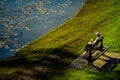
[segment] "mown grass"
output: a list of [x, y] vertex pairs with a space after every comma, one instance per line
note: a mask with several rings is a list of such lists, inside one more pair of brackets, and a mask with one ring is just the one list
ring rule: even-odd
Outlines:
[[[116, 68], [113, 70], [109, 72], [102, 72], [96, 71], [90, 68], [91, 67], [85, 67], [87, 68], [81, 70], [68, 68], [68, 65], [78, 56], [83, 52], [84, 45], [92, 38], [96, 39], [94, 34], [98, 31], [102, 33], [101, 34], [104, 38], [104, 45], [109, 46], [111, 47], [109, 51], [112, 52], [116, 52], [120, 53], [120, 48], [119, 50], [120, 44], [120, 37], [119, 39], [120, 31], [119, 33], [120, 27], [120, 1], [118, 0], [87, 0], [84, 5], [75, 15], [75, 16], [70, 19], [53, 30], [44, 35], [40, 38], [30, 43], [22, 49], [16, 54], [16, 56], [0, 62], [0, 79], [15, 79], [20, 78], [21, 75], [24, 74], [24, 76], [28, 76], [32, 79], [35, 80], [39, 79], [46, 80], [93, 80], [119, 80], [120, 78], [120, 64], [118, 64]], [[39, 71], [33, 71], [33, 67], [36, 67], [34, 66], [42, 67], [40, 66], [47, 67], [47, 71], [44, 74]], [[21, 71], [27, 70], [25, 69], [28, 69], [34, 73], [34, 75], [33, 75], [29, 73], [26, 74]], [[51, 62], [50, 64], [48, 63]]]

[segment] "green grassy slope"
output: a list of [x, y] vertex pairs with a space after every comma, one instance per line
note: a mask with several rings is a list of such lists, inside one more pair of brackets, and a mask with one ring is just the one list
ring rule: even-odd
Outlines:
[[64, 46], [68, 47], [68, 48], [74, 52], [79, 52], [84, 46], [86, 42], [88, 42], [89, 39], [95, 36], [94, 33], [98, 31], [102, 32], [101, 33], [105, 38], [104, 42], [106, 46], [107, 45], [108, 45], [112, 47], [110, 51], [113, 51], [120, 52], [119, 46], [120, 44], [120, 38], [117, 37], [120, 35], [119, 31], [120, 21], [120, 1], [118, 0], [113, 1], [113, 0], [108, 1], [106, 0], [105, 1], [99, 0], [91, 1], [93, 0], [89, 0], [84, 4], [86, 4], [76, 15], [65, 23], [60, 26], [56, 29], [52, 31], [45, 35], [41, 38], [32, 43], [31, 47], [33, 48], [31, 49], [49, 48], [54, 48]]
[[26, 79], [36, 80], [40, 78], [43, 80], [94, 80], [119, 80], [120, 78], [119, 76], [120, 72], [120, 67], [119, 63], [118, 65], [113, 71], [104, 73], [96, 71], [87, 67], [86, 68], [82, 70], [70, 69], [67, 67], [72, 61], [73, 60], [83, 52], [84, 45], [92, 38], [96, 39], [94, 34], [98, 31], [102, 33], [100, 34], [105, 37], [104, 40], [104, 45], [111, 46], [109, 52], [116, 52], [120, 53], [120, 48], [119, 50], [120, 44], [120, 36], [119, 38], [120, 32], [119, 33], [120, 27], [120, 1], [118, 0], [87, 0], [84, 5], [75, 15], [75, 16], [59, 26], [55, 29], [46, 34], [40, 38], [30, 43], [18, 52], [17, 52], [16, 56], [0, 62], [0, 79], [15, 79], [18, 77]]

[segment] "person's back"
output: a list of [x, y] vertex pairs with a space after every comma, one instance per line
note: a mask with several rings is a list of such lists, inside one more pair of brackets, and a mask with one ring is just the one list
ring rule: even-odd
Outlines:
[[98, 46], [100, 41], [101, 41], [102, 38], [101, 37], [99, 32], [96, 33], [97, 38], [95, 40], [92, 44], [93, 48], [95, 46]]

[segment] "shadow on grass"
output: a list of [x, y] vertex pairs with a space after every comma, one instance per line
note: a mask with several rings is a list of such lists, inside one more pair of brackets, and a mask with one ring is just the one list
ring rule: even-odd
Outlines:
[[[17, 69], [21, 68], [23, 70], [17, 70], [16, 72], [9, 74], [12, 75], [16, 75], [18, 76], [4, 77], [1, 75], [0, 76], [1, 79], [14, 79], [29, 80], [27, 79], [32, 80], [32, 79], [39, 80], [37, 79], [43, 80], [49, 80], [47, 79], [51, 80], [55, 77], [58, 76], [62, 76], [60, 77], [64, 76], [65, 72], [65, 71], [67, 67], [71, 62], [71, 61], [77, 57], [78, 56], [68, 50], [63, 48], [58, 48], [54, 49], [43, 49], [35, 50], [31, 50], [27, 51], [29, 50], [24, 51], [24, 53], [19, 52], [15, 57], [9, 58], [6, 60], [0, 62], [0, 68], [4, 67], [5, 68]], [[9, 70], [6, 72], [5, 73], [9, 72]], [[5, 75], [8, 76], [10, 75]]]
[[108, 58], [110, 60], [107, 60], [99, 58], [101, 60], [105, 61], [105, 64], [101, 65], [103, 66], [99, 68], [93, 65], [92, 66], [98, 70], [106, 72], [104, 71], [110, 71], [114, 69], [120, 62], [120, 59], [110, 57], [104, 54], [104, 56]]

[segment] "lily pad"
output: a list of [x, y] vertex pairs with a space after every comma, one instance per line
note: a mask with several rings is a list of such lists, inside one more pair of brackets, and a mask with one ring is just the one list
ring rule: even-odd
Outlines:
[[10, 49], [9, 52], [14, 52], [15, 50], [14, 49]]
[[5, 50], [6, 49], [9, 49], [9, 46], [8, 45], [4, 45]]

